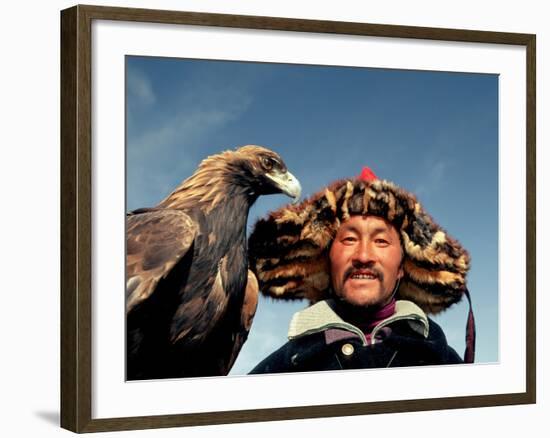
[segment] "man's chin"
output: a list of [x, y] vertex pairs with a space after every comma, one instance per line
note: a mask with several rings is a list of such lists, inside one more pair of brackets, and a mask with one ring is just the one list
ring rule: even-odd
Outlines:
[[339, 297], [351, 305], [358, 307], [369, 307], [375, 305], [382, 300], [378, 290], [374, 291], [371, 289], [366, 289], [364, 288], [356, 289], [355, 288], [350, 290], [345, 290], [343, 295]]

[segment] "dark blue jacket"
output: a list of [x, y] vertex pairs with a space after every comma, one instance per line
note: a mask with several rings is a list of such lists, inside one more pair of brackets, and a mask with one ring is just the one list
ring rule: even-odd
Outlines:
[[372, 341], [368, 340], [358, 328], [342, 320], [332, 309], [332, 303], [329, 299], [296, 314], [291, 323], [289, 331], [290, 340], [284, 345], [261, 362], [252, 370], [250, 374], [315, 371], [431, 365], [458, 364], [463, 362], [454, 349], [448, 345], [442, 329], [413, 303], [406, 301], [397, 301], [395, 315], [377, 324], [372, 333]]

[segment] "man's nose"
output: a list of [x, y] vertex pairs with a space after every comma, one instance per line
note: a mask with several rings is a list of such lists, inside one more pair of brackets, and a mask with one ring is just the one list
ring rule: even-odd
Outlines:
[[374, 261], [374, 254], [371, 247], [368, 242], [360, 242], [356, 247], [353, 258], [356, 262], [364, 264], [370, 263]]

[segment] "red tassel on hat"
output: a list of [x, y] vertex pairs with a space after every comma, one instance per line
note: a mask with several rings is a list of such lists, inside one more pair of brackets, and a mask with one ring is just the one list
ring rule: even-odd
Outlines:
[[378, 179], [378, 177], [376, 175], [369, 167], [365, 166], [366, 167], [363, 167], [362, 171], [359, 177], [361, 180], [366, 181], [372, 181]]

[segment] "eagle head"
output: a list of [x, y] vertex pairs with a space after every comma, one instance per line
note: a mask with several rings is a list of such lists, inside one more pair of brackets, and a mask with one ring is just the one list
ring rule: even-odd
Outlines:
[[203, 160], [196, 171], [156, 206], [164, 208], [191, 209], [199, 206], [209, 212], [229, 197], [235, 196], [240, 193], [246, 194], [250, 206], [261, 195], [283, 193], [293, 198], [296, 203], [301, 193], [301, 187], [299, 181], [290, 173], [281, 157], [277, 153], [260, 146], [248, 145], [232, 150], [228, 150], [208, 157]]
[[286, 165], [280, 156], [272, 150], [260, 146], [252, 145], [248, 145], [239, 148], [235, 150], [235, 163], [242, 167], [242, 172], [234, 173], [243, 179], [243, 183], [250, 187], [252, 195], [256, 197], [262, 195], [281, 193], [285, 194], [292, 198], [294, 202], [297, 202], [301, 194], [301, 186], [299, 181], [293, 174], [289, 172]]

